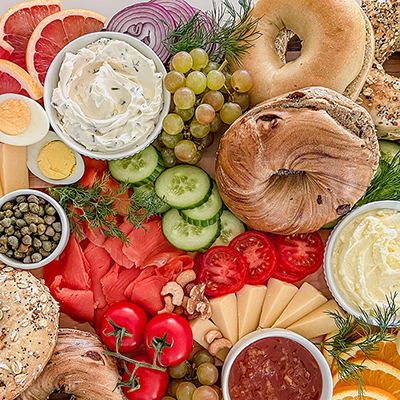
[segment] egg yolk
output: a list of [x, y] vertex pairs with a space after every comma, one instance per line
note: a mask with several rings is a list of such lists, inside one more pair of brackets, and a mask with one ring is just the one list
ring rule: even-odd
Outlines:
[[24, 102], [20, 100], [12, 99], [8, 99], [0, 104], [0, 131], [7, 135], [14, 136], [20, 135], [22, 133], [27, 129], [31, 121], [31, 113], [28, 105]]

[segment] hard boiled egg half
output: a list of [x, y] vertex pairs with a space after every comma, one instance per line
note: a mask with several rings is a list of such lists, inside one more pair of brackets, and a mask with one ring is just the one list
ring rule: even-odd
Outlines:
[[26, 146], [37, 142], [43, 139], [48, 132], [49, 128], [49, 120], [43, 107], [37, 102], [25, 96], [10, 93], [0, 95], [0, 142], [17, 146]]

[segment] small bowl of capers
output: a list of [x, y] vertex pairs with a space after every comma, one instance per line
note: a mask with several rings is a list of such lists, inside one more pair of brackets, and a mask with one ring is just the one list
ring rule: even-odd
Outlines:
[[59, 256], [65, 248], [68, 242], [70, 231], [68, 218], [59, 203], [50, 196], [37, 190], [23, 189], [11, 192], [0, 198], [0, 261], [15, 268], [28, 269], [40, 268], [49, 263]]

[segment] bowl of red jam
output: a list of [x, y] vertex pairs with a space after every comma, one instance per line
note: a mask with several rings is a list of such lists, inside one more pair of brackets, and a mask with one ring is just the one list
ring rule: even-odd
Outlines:
[[328, 364], [320, 351], [313, 343], [301, 336], [285, 329], [272, 328], [258, 330], [247, 335], [237, 342], [229, 352], [224, 363], [222, 371], [222, 390], [224, 394], [224, 400], [263, 400], [267, 399], [282, 400], [327, 400], [332, 398], [333, 386], [331, 373]]

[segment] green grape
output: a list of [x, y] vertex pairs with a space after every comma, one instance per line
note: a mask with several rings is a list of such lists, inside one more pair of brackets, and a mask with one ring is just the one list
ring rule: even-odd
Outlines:
[[209, 386], [199, 386], [194, 392], [192, 398], [192, 400], [218, 400], [218, 395], [214, 389]]
[[160, 399], [162, 400], [175, 400], [175, 398], [171, 396], [165, 396]]
[[234, 89], [232, 88], [231, 81], [231, 76], [233, 75], [228, 72], [224, 72], [225, 79], [225, 83], [223, 87], [221, 88], [221, 92], [223, 92], [225, 94], [230, 94]]
[[184, 122], [182, 118], [178, 114], [172, 113], [166, 116], [163, 121], [163, 128], [168, 134], [172, 135], [176, 135], [182, 131], [184, 127]]
[[178, 400], [191, 400], [193, 394], [196, 389], [196, 387], [193, 383], [189, 382], [182, 382], [178, 387], [176, 391], [176, 396]]
[[223, 400], [223, 394], [221, 388], [216, 385], [212, 385], [211, 387], [215, 390], [218, 395], [218, 400]]
[[211, 105], [207, 104], [200, 104], [196, 109], [195, 116], [197, 121], [201, 124], [205, 125], [211, 123], [215, 116], [215, 111], [213, 107]]
[[218, 90], [222, 88], [225, 82], [225, 77], [223, 73], [217, 70], [211, 70], [207, 75], [207, 87], [212, 90]]
[[231, 102], [226, 102], [223, 106], [219, 113], [221, 119], [224, 123], [229, 125], [233, 123], [237, 118], [241, 116], [242, 112], [241, 106], [239, 104]]
[[169, 148], [163, 148], [161, 149], [161, 153], [163, 160], [163, 166], [167, 168], [171, 167], [175, 165], [177, 161], [174, 150]]
[[173, 378], [183, 378], [186, 374], [188, 371], [188, 364], [186, 360], [185, 360], [179, 364], [174, 366], [170, 366], [168, 369], [169, 375]]
[[198, 367], [196, 372], [199, 382], [203, 384], [204, 385], [211, 385], [215, 384], [218, 379], [218, 371], [215, 365], [211, 363], [203, 363]]
[[182, 87], [182, 88], [177, 89], [173, 96], [173, 100], [175, 104], [178, 108], [186, 110], [189, 109], [194, 106], [196, 100], [196, 96], [195, 94], [190, 88], [186, 87]]
[[208, 61], [209, 61], [208, 55], [206, 51], [200, 48], [196, 48], [191, 51], [190, 52], [190, 56], [191, 54], [193, 60], [193, 64], [192, 69], [195, 70], [200, 70], [208, 65]]
[[192, 68], [193, 62], [192, 56], [188, 53], [184, 51], [181, 51], [174, 55], [172, 59], [172, 64], [175, 70], [182, 73], [186, 73]]
[[210, 91], [204, 94], [202, 101], [203, 103], [211, 105], [214, 109], [215, 111], [219, 111], [222, 107], [224, 103], [224, 98], [223, 94], [219, 91]]
[[175, 155], [177, 159], [183, 162], [189, 162], [195, 157], [197, 153], [197, 148], [196, 144], [192, 141], [190, 140], [182, 140], [175, 146], [174, 151]]
[[231, 97], [231, 99], [232, 101], [240, 105], [243, 111], [247, 110], [249, 108], [250, 98], [249, 100], [249, 95], [246, 93], [241, 93], [234, 91]]
[[162, 131], [161, 135], [160, 135], [162, 143], [168, 148], [173, 149], [179, 141], [183, 140], [183, 135], [184, 134], [180, 133], [176, 135], [169, 135], [166, 131]]
[[194, 165], [198, 163], [202, 158], [204, 153], [204, 150], [197, 148], [197, 152], [195, 157], [190, 161], [187, 163]]
[[[209, 147], [213, 144], [214, 140], [214, 135], [211, 131], [209, 134], [204, 137], [199, 139], [195, 139], [195, 141], [198, 145], [199, 147], [204, 149]], [[211, 127], [211, 124], [210, 125]]]
[[211, 61], [209, 61], [207, 65], [203, 70], [202, 72], [207, 75], [210, 71], [215, 70], [217, 70], [219, 68], [219, 64], [215, 62]]
[[210, 126], [210, 131], [215, 133], [216, 132], [222, 127], [223, 123], [219, 115], [220, 114], [216, 114], [213, 120], [211, 121]]
[[192, 90], [195, 94], [199, 94], [201, 93], [206, 89], [207, 85], [207, 80], [206, 76], [203, 72], [197, 71], [193, 71], [188, 74], [188, 75], [186, 79], [186, 86]]
[[202, 138], [206, 136], [210, 131], [210, 125], [208, 124], [201, 124], [195, 119], [193, 119], [190, 124], [189, 129], [191, 134], [196, 138]]
[[250, 74], [247, 70], [236, 70], [232, 75], [231, 79], [231, 83], [234, 90], [240, 93], [244, 93], [248, 91], [252, 88], [253, 84], [253, 80]]
[[171, 71], [166, 74], [166, 75], [164, 79], [164, 84], [167, 90], [172, 93], [175, 93], [178, 88], [183, 87], [184, 87], [186, 83], [186, 79], [184, 75], [182, 73], [175, 71]]
[[215, 363], [215, 359], [207, 350], [203, 349], [204, 350], [199, 350], [194, 356], [194, 362], [197, 367], [198, 367], [203, 363]]
[[193, 106], [188, 109], [184, 110], [177, 107], [175, 107], [174, 112], [179, 115], [180, 115], [183, 120], [186, 121], [190, 120], [194, 115], [194, 108]]
[[170, 382], [167, 390], [168, 394], [169, 395], [175, 398], [176, 398], [176, 392], [178, 387], [181, 383], [186, 382], [186, 380], [182, 378], [183, 379], [174, 379]]

